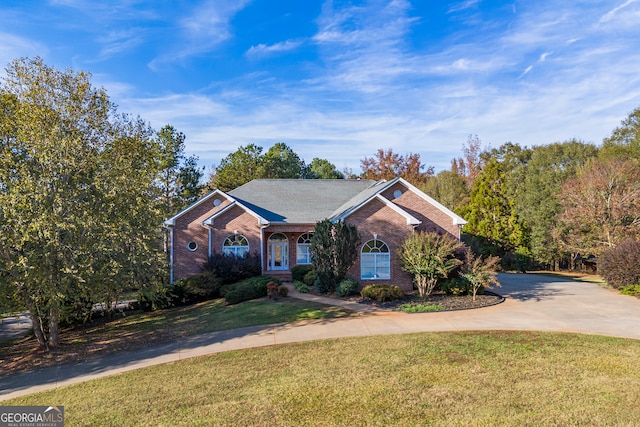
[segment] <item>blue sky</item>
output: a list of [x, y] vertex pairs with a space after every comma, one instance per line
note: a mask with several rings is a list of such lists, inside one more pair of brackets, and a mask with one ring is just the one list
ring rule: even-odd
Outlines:
[[496, 147], [508, 141], [531, 147], [574, 138], [599, 144], [640, 102], [640, 0], [505, 1], [463, 0], [386, 1], [244, 0], [159, 1], [127, 0], [1, 0], [0, 5], [0, 62], [2, 70], [13, 58], [41, 56], [48, 65], [92, 72], [94, 85], [103, 86], [122, 112], [139, 115], [157, 129], [169, 123], [186, 134], [187, 153], [200, 156], [200, 164], [209, 167], [243, 144], [255, 143], [267, 149], [276, 142], [284, 142], [309, 163], [314, 157], [327, 158], [339, 168], [349, 167], [359, 173], [361, 159], [387, 147], [398, 153], [419, 153], [424, 164], [447, 170], [453, 157], [459, 156], [469, 134], [476, 134], [486, 146]]

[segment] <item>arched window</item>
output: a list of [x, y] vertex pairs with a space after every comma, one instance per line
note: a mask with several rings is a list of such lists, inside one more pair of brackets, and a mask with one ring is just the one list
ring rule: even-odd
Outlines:
[[249, 244], [247, 239], [243, 236], [238, 234], [234, 234], [226, 238], [223, 244], [222, 250], [225, 255], [233, 255], [237, 257], [244, 257], [249, 251]]
[[386, 279], [390, 279], [390, 253], [388, 245], [380, 240], [375, 239], [367, 242], [363, 245], [361, 252], [361, 279], [365, 280]]
[[311, 264], [310, 241], [313, 234], [307, 233], [300, 236], [297, 241], [297, 251], [296, 264], [300, 265], [301, 264]]

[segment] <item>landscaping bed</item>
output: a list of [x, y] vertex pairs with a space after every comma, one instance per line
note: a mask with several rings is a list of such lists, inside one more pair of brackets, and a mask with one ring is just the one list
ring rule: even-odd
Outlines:
[[[425, 298], [420, 298], [417, 293], [413, 294], [407, 294], [404, 298], [400, 300], [381, 302], [365, 299], [359, 296], [351, 298], [351, 300], [358, 303], [376, 306], [385, 309], [398, 311], [447, 311], [473, 309], [495, 305], [505, 301], [502, 296], [489, 292], [485, 292], [485, 294], [477, 295], [474, 301], [471, 295], [462, 296], [458, 296], [442, 293], [434, 293]], [[425, 308], [421, 310], [420, 307]]]

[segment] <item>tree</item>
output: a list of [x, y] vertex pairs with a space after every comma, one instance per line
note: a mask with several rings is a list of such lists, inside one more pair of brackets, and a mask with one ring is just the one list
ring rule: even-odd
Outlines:
[[468, 222], [463, 229], [464, 232], [481, 237], [486, 243], [480, 250], [483, 255], [496, 255], [501, 256], [508, 252], [525, 245], [525, 231], [516, 213], [514, 196], [509, 196], [507, 171], [504, 164], [492, 158], [485, 166], [476, 181], [470, 197], [470, 201], [463, 211], [463, 215]]
[[319, 291], [326, 293], [335, 291], [337, 284], [345, 277], [346, 273], [356, 260], [358, 255], [357, 248], [360, 238], [356, 227], [341, 221], [334, 223], [326, 218], [316, 224], [310, 243], [310, 250], [312, 257], [312, 263], [319, 280]]
[[306, 179], [344, 179], [344, 175], [339, 171], [337, 170], [335, 166], [326, 159], [314, 158], [308, 166], [306, 174]]
[[420, 160], [420, 155], [416, 153], [410, 153], [405, 156], [394, 153], [390, 147], [388, 150], [379, 149], [374, 157], [366, 157], [361, 160], [362, 177], [366, 179], [380, 180], [384, 179], [389, 180], [397, 177], [401, 177], [416, 185], [424, 182], [428, 177], [433, 175], [434, 171], [433, 167], [426, 168], [424, 172], [425, 167]]
[[402, 268], [413, 276], [414, 282], [419, 292], [420, 297], [425, 297], [431, 294], [439, 279], [446, 278], [451, 271], [461, 264], [461, 261], [455, 258], [455, 251], [463, 246], [462, 244], [447, 236], [440, 235], [436, 233], [427, 233], [419, 232], [411, 235], [404, 241], [399, 250], [399, 254], [403, 264]]
[[304, 161], [289, 147], [283, 143], [276, 143], [266, 154], [262, 154], [263, 148], [253, 144], [240, 148], [223, 159], [220, 164], [211, 175], [208, 186], [211, 189], [219, 189], [223, 191], [228, 191], [238, 187], [254, 179], [267, 178], [287, 178], [291, 179], [302, 178], [306, 172]]
[[203, 187], [200, 182], [203, 175], [203, 169], [198, 167], [198, 157], [194, 155], [185, 159], [185, 135], [170, 125], [165, 125], [157, 134], [157, 139], [160, 149], [161, 162], [160, 166], [161, 172], [157, 181], [161, 192], [160, 201], [164, 216], [169, 217], [192, 203], [199, 197]]
[[559, 237], [569, 250], [586, 254], [598, 255], [625, 239], [640, 236], [640, 162], [633, 160], [612, 159], [606, 160], [593, 159], [579, 171], [576, 177], [567, 181], [562, 188], [562, 210], [558, 231]]
[[500, 286], [497, 276], [497, 271], [500, 261], [500, 257], [489, 257], [484, 259], [480, 256], [476, 256], [470, 248], [466, 248], [465, 260], [462, 266], [461, 276], [471, 284], [472, 292], [472, 298], [475, 302], [477, 293], [480, 289], [489, 288], [493, 285]]
[[469, 190], [463, 177], [454, 171], [440, 171], [436, 176], [430, 178], [421, 186], [421, 190], [432, 197], [445, 206], [453, 211], [457, 211], [468, 203], [470, 194]]
[[305, 167], [304, 163], [296, 153], [288, 146], [284, 143], [280, 142], [273, 145], [260, 160], [260, 166], [258, 174], [259, 178], [267, 178], [294, 179], [301, 178]]
[[468, 189], [472, 188], [483, 167], [483, 159], [481, 158], [482, 148], [482, 143], [478, 136], [469, 134], [466, 145], [463, 145], [463, 156], [453, 160], [451, 171], [463, 177], [464, 177]]
[[640, 107], [639, 107], [629, 114], [627, 118], [622, 121], [620, 126], [615, 129], [609, 137], [604, 139], [600, 154], [601, 158], [618, 158], [622, 159], [629, 158], [634, 158], [640, 160]]
[[12, 296], [30, 311], [35, 337], [42, 346], [53, 347], [59, 345], [59, 322], [77, 315], [75, 307], [90, 305], [110, 292], [104, 284], [115, 279], [116, 285], [128, 286], [147, 279], [157, 271], [159, 256], [159, 212], [153, 208], [153, 183], [159, 170], [159, 148], [152, 138], [150, 129], [142, 122], [117, 114], [104, 89], [95, 89], [90, 83], [90, 75], [82, 72], [60, 71], [45, 65], [40, 58], [24, 58], [10, 63], [0, 89], [0, 163], [0, 228], [0, 250], [3, 287], [11, 290]]
[[204, 174], [204, 167], [198, 167], [198, 156], [192, 155], [184, 160], [184, 161], [178, 172], [177, 185], [177, 195], [180, 205], [179, 211], [195, 202], [202, 194], [204, 187], [201, 182]]
[[516, 187], [515, 205], [518, 216], [522, 221], [529, 233], [529, 247], [534, 258], [538, 261], [552, 267], [554, 270], [559, 268], [560, 262], [566, 255], [553, 231], [558, 225], [558, 216], [561, 211], [562, 186], [566, 180], [574, 177], [578, 168], [597, 155], [597, 150], [594, 145], [575, 140], [571, 140], [563, 142], [531, 148], [531, 156], [524, 169], [525, 173], [520, 185]]
[[228, 191], [238, 187], [252, 180], [260, 177], [261, 164], [262, 160], [262, 152], [263, 148], [254, 144], [250, 144], [245, 147], [241, 146], [234, 152], [225, 157], [216, 168], [214, 174], [210, 177], [209, 186], [212, 189], [219, 189], [223, 191]]

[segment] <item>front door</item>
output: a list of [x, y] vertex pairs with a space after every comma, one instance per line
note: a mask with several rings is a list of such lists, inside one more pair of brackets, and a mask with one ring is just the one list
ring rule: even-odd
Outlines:
[[284, 242], [269, 242], [269, 270], [288, 270], [288, 243]]

